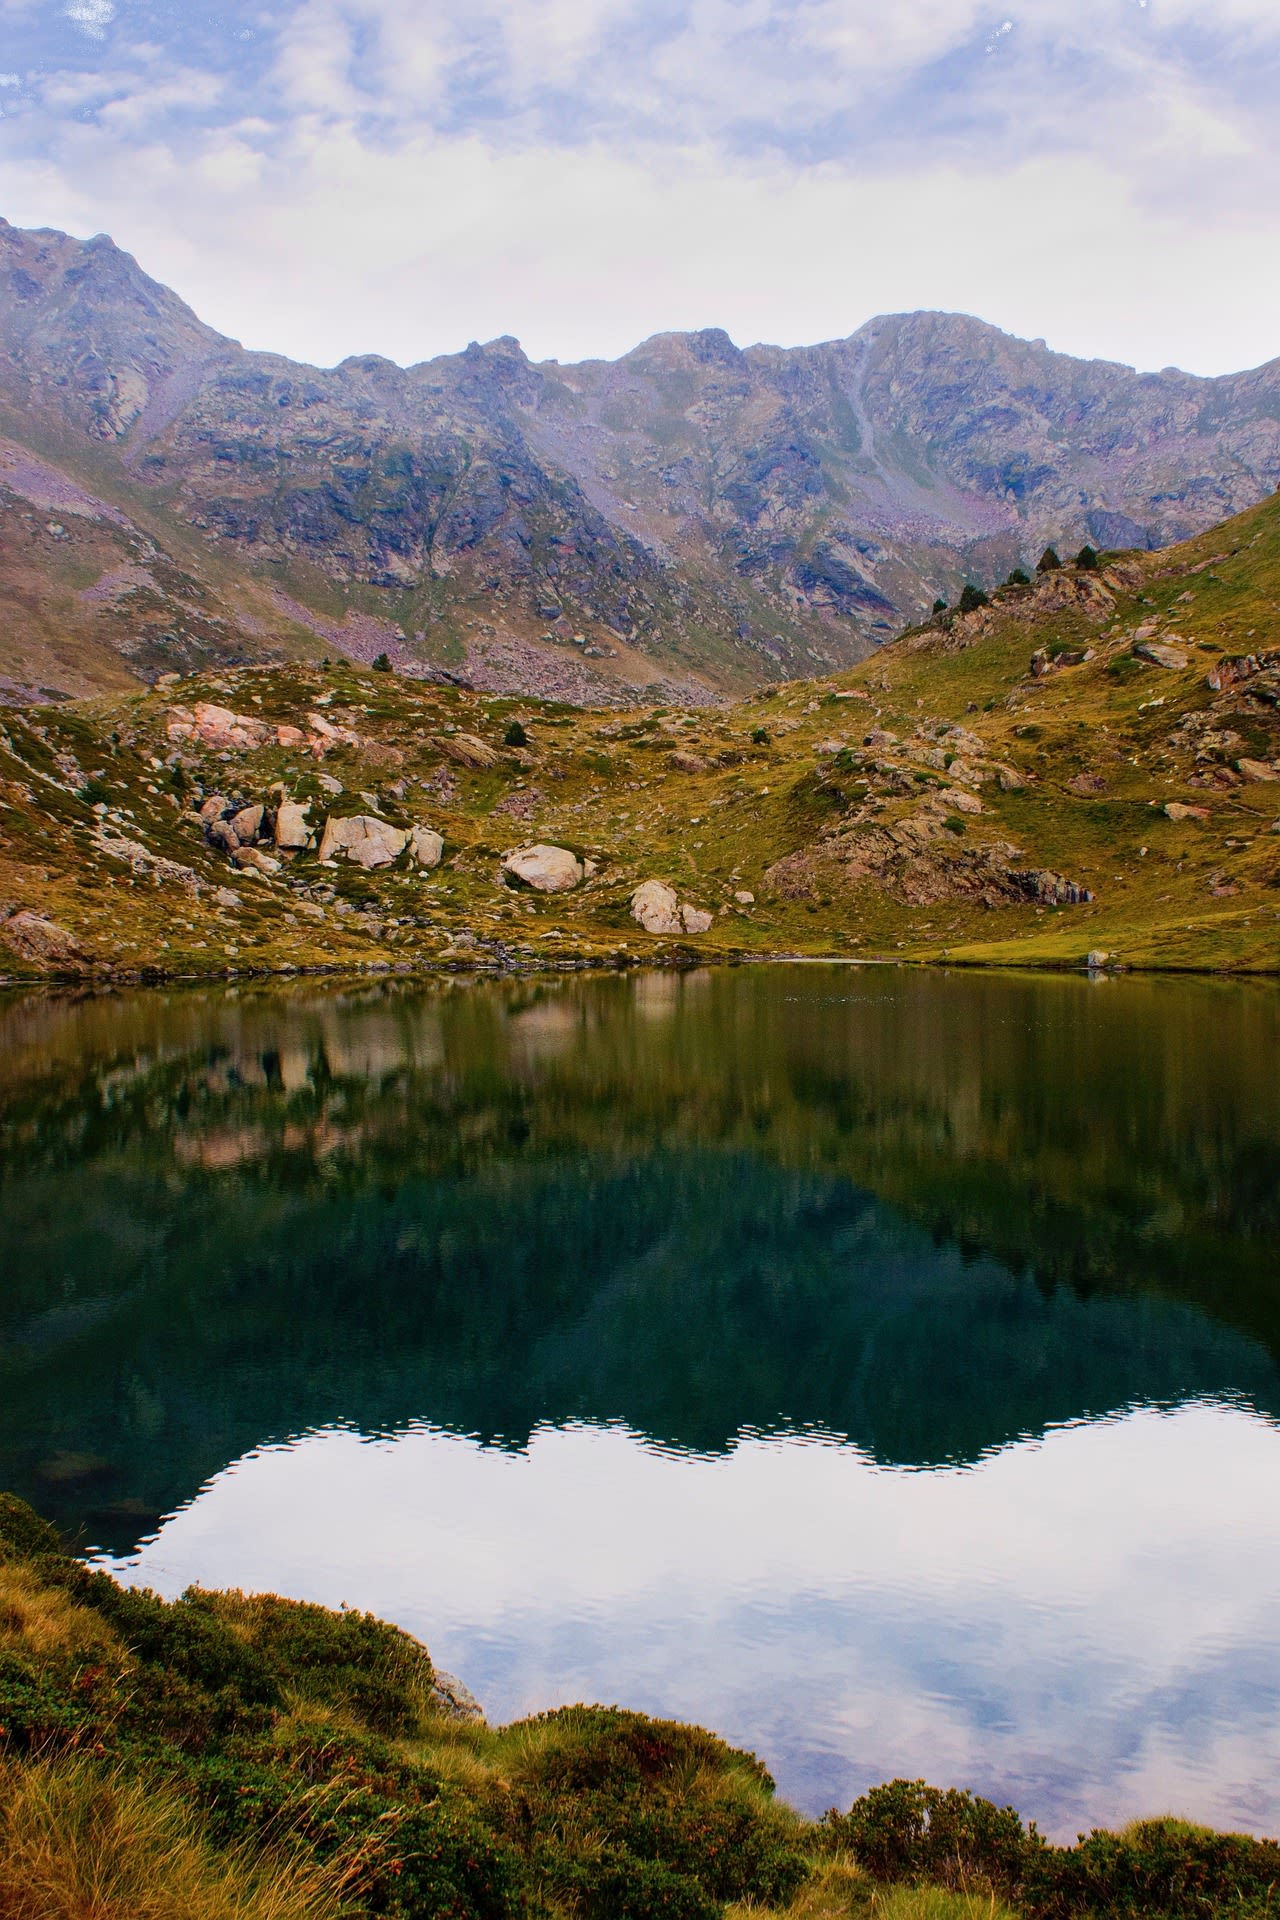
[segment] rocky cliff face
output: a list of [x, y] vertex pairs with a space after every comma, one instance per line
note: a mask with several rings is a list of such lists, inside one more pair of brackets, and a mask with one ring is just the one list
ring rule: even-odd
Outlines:
[[[967, 577], [991, 581], [1047, 543], [1152, 546], [1192, 535], [1280, 483], [1280, 363], [1216, 381], [1073, 360], [960, 315], [882, 317], [847, 339], [807, 349], [738, 348], [719, 330], [657, 336], [614, 363], [533, 365], [510, 338], [406, 369], [370, 355], [324, 371], [244, 349], [214, 332], [103, 236], [86, 243], [0, 225], [0, 403], [11, 440], [41, 456], [129, 531], [116, 568], [180, 555], [188, 607], [204, 593], [232, 651], [324, 642], [339, 649], [373, 631], [401, 664], [438, 662], [485, 682], [608, 697], [645, 684], [682, 693], [854, 661]], [[172, 658], [133, 644], [142, 665], [184, 664], [182, 620], [164, 605]]]

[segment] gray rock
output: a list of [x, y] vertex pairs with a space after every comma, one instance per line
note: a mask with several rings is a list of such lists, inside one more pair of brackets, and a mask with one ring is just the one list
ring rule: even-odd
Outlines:
[[1143, 640], [1134, 645], [1133, 652], [1136, 657], [1168, 670], [1183, 670], [1189, 665], [1189, 656], [1178, 647], [1152, 640]]
[[237, 839], [241, 845], [250, 845], [256, 840], [260, 832], [264, 816], [264, 807], [260, 804], [252, 804], [241, 809], [230, 818], [229, 824]]
[[475, 1696], [457, 1677], [436, 1666], [433, 1676], [433, 1684], [429, 1700], [429, 1709], [440, 1716], [460, 1723], [486, 1724], [486, 1716]]
[[584, 876], [582, 864], [572, 852], [561, 847], [540, 844], [512, 851], [503, 859], [502, 870], [509, 880], [541, 892], [556, 892], [569, 890], [581, 883]]
[[679, 912], [678, 896], [673, 888], [657, 880], [650, 880], [640, 884], [631, 894], [631, 916], [650, 934], [675, 934], [683, 930]]
[[389, 865], [402, 853], [408, 841], [407, 833], [372, 815], [357, 815], [344, 818], [329, 817], [326, 821], [319, 851], [321, 862], [343, 855], [368, 870]]
[[418, 865], [426, 869], [433, 869], [439, 866], [443, 856], [444, 846], [443, 835], [423, 825], [416, 825], [410, 830], [409, 839], [410, 858]]
[[307, 848], [311, 838], [307, 807], [299, 803], [285, 800], [277, 808], [274, 833], [276, 847], [294, 851]]

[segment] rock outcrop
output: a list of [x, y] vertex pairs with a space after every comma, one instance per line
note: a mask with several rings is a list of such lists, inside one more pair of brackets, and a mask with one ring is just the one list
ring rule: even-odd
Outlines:
[[656, 880], [649, 880], [636, 887], [631, 896], [631, 915], [648, 933], [660, 935], [699, 934], [709, 931], [713, 923], [712, 912], [680, 902], [677, 892], [667, 884]]
[[389, 865], [405, 850], [409, 834], [374, 815], [356, 815], [342, 818], [330, 816], [326, 821], [318, 855], [322, 863], [343, 856], [369, 871]]

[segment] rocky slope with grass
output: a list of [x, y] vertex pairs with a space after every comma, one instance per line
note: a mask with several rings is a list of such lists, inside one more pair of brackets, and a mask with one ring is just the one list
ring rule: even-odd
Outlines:
[[803, 955], [966, 962], [1275, 970], [1280, 957], [1280, 502], [1274, 497], [1207, 534], [1166, 552], [1089, 555], [910, 630], [848, 674], [766, 688], [738, 707], [604, 710], [492, 695], [341, 661], [172, 676], [133, 696], [10, 712], [0, 730], [0, 945], [9, 979], [191, 977], [310, 968], [523, 967]]
[[496, 1729], [414, 1639], [368, 1616], [265, 1596], [192, 1590], [173, 1603], [121, 1586], [67, 1553], [57, 1534], [19, 1501], [0, 1495], [0, 1915], [16, 1920], [338, 1920], [387, 1915], [389, 1920], [747, 1920], [827, 1920], [874, 1913], [884, 1920], [1085, 1920], [1117, 1913], [1197, 1920], [1229, 1910], [1247, 1920], [1272, 1912], [1280, 1855], [1276, 1843], [1154, 1819], [1115, 1835], [1098, 1831], [1071, 1848], [1049, 1846], [1011, 1810], [960, 1792], [897, 1781], [812, 1824], [779, 1803], [764, 1765], [701, 1729], [610, 1708], [576, 1705]]
[[970, 577], [989, 583], [1046, 543], [1163, 546], [1256, 502], [1280, 481], [1280, 362], [1216, 380], [1071, 359], [958, 314], [882, 316], [846, 339], [808, 348], [738, 347], [719, 329], [655, 336], [615, 362], [533, 364], [510, 338], [406, 368], [366, 355], [323, 370], [243, 348], [209, 328], [103, 235], [87, 242], [0, 225], [0, 586], [10, 615], [0, 636], [0, 690], [20, 698], [107, 691], [175, 669], [330, 655], [464, 675], [476, 687], [625, 705], [645, 697], [692, 705], [781, 676], [845, 668]]

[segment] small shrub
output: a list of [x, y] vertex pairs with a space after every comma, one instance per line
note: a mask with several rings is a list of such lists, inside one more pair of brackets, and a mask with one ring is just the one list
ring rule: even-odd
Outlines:
[[847, 1815], [828, 1813], [824, 1822], [828, 1844], [849, 1849], [871, 1877], [884, 1881], [930, 1881], [952, 1889], [971, 1889], [977, 1882], [997, 1892], [1010, 1892], [1021, 1886], [1030, 1862], [1044, 1846], [1033, 1826], [1027, 1830], [1015, 1810], [958, 1790], [933, 1788], [920, 1781], [898, 1780], [874, 1789], [854, 1803]]
[[934, 616], [936, 616], [947, 611], [948, 605], [947, 601], [943, 597], [939, 597], [934, 600], [931, 611]]
[[989, 604], [988, 596], [983, 590], [972, 583], [966, 583], [962, 591], [958, 605], [961, 614], [969, 613]]
[[1031, 585], [1030, 576], [1020, 567], [1016, 567], [1010, 573], [1005, 583], [1009, 587], [1018, 587]]
[[529, 744], [529, 737], [524, 727], [518, 719], [512, 719], [505, 730], [504, 739], [504, 745], [509, 748], [526, 748]]
[[1054, 547], [1050, 546], [1045, 549], [1037, 563], [1037, 573], [1042, 575], [1061, 568], [1062, 563]]
[[961, 815], [949, 815], [944, 819], [943, 824], [944, 829], [956, 835], [963, 835], [967, 830], [966, 823]]
[[388, 653], [384, 651], [376, 656], [372, 662], [373, 670], [386, 673], [393, 672], [392, 665]]
[[760, 726], [753, 729], [750, 734], [750, 739], [753, 744], [760, 745], [769, 745], [770, 737], [768, 732], [764, 727]]
[[1099, 554], [1091, 545], [1085, 544], [1076, 556], [1074, 563], [1077, 568], [1085, 570], [1097, 570], [1099, 563]]

